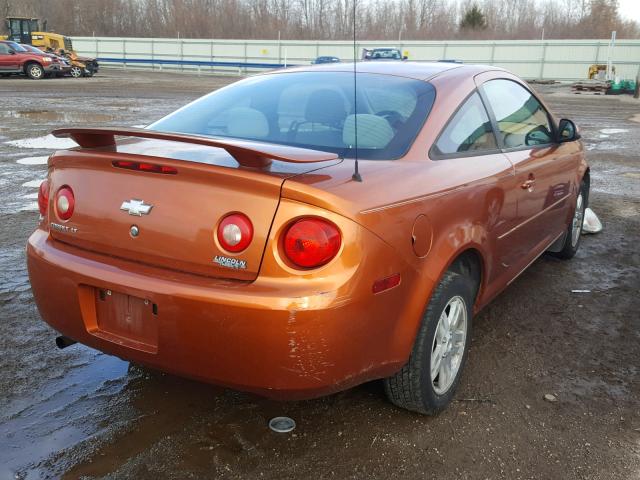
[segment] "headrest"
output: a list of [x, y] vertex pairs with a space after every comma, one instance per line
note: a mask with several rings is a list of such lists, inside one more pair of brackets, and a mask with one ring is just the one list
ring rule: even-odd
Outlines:
[[325, 124], [330, 125], [341, 124], [344, 120], [347, 114], [344, 98], [336, 91], [328, 89], [323, 89], [312, 92], [308, 99], [305, 112], [305, 118], [308, 122]]
[[266, 116], [258, 110], [247, 107], [236, 107], [228, 111], [227, 128], [227, 132], [230, 136], [245, 138], [263, 138], [268, 136], [269, 132], [269, 126]]
[[343, 141], [345, 145], [351, 146], [355, 146], [355, 121], [357, 116], [358, 144], [358, 148], [379, 149], [385, 148], [394, 137], [394, 131], [386, 119], [372, 114], [359, 114], [355, 115], [350, 115], [346, 118], [343, 130]]

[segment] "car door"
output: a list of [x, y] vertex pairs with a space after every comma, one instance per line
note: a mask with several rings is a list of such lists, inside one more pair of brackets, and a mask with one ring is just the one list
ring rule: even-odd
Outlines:
[[511, 237], [521, 263], [525, 266], [549, 246], [566, 228], [567, 210], [571, 193], [571, 171], [574, 163], [564, 155], [556, 142], [556, 130], [550, 114], [530, 90], [514, 79], [498, 78], [483, 82], [481, 89], [494, 124], [500, 146], [515, 168], [517, 204], [517, 217]]
[[10, 53], [11, 49], [9, 45], [5, 43], [0, 43], [0, 72], [10, 72], [17, 71], [18, 67], [16, 59], [15, 60], [16, 55]]
[[[517, 197], [514, 193], [515, 177], [513, 167], [508, 158], [501, 151], [489, 116], [479, 93], [475, 90], [459, 107], [440, 134], [430, 152], [432, 160], [449, 162], [466, 175], [478, 176], [473, 188], [483, 192], [478, 210], [482, 213], [471, 221], [484, 231], [486, 240], [486, 268], [485, 273], [490, 295], [501, 288], [515, 274], [511, 271], [516, 251], [507, 233], [513, 228], [517, 213]], [[475, 206], [470, 205], [468, 209], [473, 210]]]

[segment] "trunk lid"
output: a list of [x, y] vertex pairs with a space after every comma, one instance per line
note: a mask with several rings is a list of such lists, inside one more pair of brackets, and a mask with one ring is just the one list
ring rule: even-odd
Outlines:
[[[271, 224], [279, 202], [281, 186], [286, 178], [337, 163], [333, 161], [311, 164], [296, 164], [274, 161], [269, 168], [241, 168], [224, 150], [157, 140], [133, 140], [111, 147], [62, 151], [55, 154], [49, 161], [50, 202], [49, 217], [51, 235], [54, 239], [88, 250], [151, 265], [213, 277], [250, 281], [257, 277]], [[253, 240], [246, 250], [237, 254], [227, 252], [217, 243], [216, 232], [218, 223], [225, 215], [236, 212], [245, 213], [253, 224]], [[54, 208], [55, 194], [63, 185], [73, 189], [75, 204], [73, 215], [66, 223], [58, 217]], [[125, 169], [114, 166], [113, 161], [129, 161], [173, 167], [178, 173], [167, 174]], [[151, 207], [147, 214], [141, 213], [140, 202]], [[130, 234], [133, 226], [139, 228], [137, 237]]]

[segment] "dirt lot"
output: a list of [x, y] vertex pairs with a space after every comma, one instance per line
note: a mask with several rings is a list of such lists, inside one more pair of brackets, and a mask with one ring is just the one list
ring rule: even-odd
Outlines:
[[[30, 292], [24, 258], [24, 243], [37, 221], [36, 188], [45, 173], [50, 140], [38, 139], [57, 125], [142, 125], [235, 78], [186, 76], [177, 74], [105, 71], [95, 78], [48, 80], [0, 79], [0, 279], [0, 479], [77, 478], [149, 479], [218, 478], [307, 478], [640, 479], [640, 105], [630, 98], [571, 95], [566, 86], [543, 87], [544, 96], [557, 112], [575, 120], [581, 126], [592, 169], [591, 205], [605, 225], [603, 234], [585, 236], [578, 257], [568, 263], [542, 257], [476, 319], [469, 362], [455, 403], [438, 417], [430, 418], [398, 410], [386, 402], [379, 381], [322, 399], [295, 403], [279, 403], [153, 372], [78, 345], [59, 351], [54, 344], [55, 333], [40, 320]], [[292, 434], [275, 434], [267, 428], [268, 418], [289, 414], [299, 425]], [[547, 392], [558, 396], [555, 404], [542, 399]]]

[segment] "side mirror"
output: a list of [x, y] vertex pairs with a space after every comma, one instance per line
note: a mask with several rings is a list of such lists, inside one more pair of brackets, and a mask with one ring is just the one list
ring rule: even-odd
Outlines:
[[9, 53], [7, 54], [14, 55], [17, 53], [13, 50], [11, 49], [7, 52]]
[[576, 126], [571, 120], [567, 119], [561, 119], [559, 123], [558, 132], [558, 142], [561, 143], [573, 141], [578, 140], [580, 137]]

